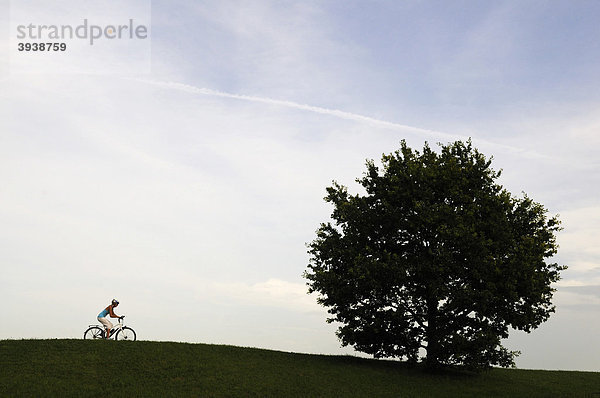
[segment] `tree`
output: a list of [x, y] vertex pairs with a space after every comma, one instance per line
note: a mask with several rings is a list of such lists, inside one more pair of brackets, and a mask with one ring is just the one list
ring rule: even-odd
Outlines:
[[551, 302], [554, 290], [550, 284], [560, 279], [560, 271], [567, 267], [545, 261], [557, 252], [555, 233], [561, 229], [557, 216], [548, 218], [546, 209], [525, 194], [520, 198], [515, 197], [496, 182], [502, 172], [492, 170], [491, 162], [468, 141], [441, 145], [441, 153], [435, 153], [426, 142], [421, 154], [402, 141], [400, 150], [382, 157], [382, 169], [370, 159], [364, 177], [356, 180], [367, 192], [363, 195], [349, 195], [347, 188], [335, 182], [327, 190], [326, 201], [333, 204], [332, 222], [322, 223], [313, 242], [308, 244], [311, 257], [305, 275], [310, 292], [318, 292], [318, 302], [328, 308], [330, 322], [339, 322], [338, 336], [342, 344], [377, 357], [398, 357], [414, 362], [422, 359], [430, 370], [445, 365], [462, 365], [476, 369], [497, 365], [505, 367], [514, 366], [514, 359], [518, 352], [511, 352], [501, 345], [501, 340], [508, 337], [509, 328], [530, 332], [546, 320], [555, 309]]

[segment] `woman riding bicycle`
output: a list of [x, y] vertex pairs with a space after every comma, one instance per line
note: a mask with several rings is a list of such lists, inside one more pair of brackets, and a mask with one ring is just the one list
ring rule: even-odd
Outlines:
[[113, 299], [110, 305], [103, 310], [103, 311], [98, 314], [98, 321], [105, 326], [107, 330], [106, 333], [106, 339], [110, 338], [110, 332], [113, 327], [113, 325], [107, 317], [108, 314], [112, 318], [123, 318], [123, 316], [119, 316], [114, 313], [114, 308], [118, 306], [119, 302], [115, 299]]

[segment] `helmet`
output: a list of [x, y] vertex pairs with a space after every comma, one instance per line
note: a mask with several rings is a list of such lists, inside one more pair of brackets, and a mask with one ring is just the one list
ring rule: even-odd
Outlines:
[[119, 303], [119, 301], [115, 299], [113, 299], [111, 303], [113, 304], [111, 305], [118, 305]]

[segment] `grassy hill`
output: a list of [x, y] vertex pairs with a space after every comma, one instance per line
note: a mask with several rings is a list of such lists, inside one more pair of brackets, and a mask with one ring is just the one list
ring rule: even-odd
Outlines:
[[2, 340], [0, 344], [0, 397], [99, 397], [114, 393], [127, 397], [415, 397], [600, 397], [600, 373], [517, 370], [496, 369], [477, 375], [456, 372], [442, 375], [431, 375], [397, 362], [372, 360], [347, 357], [298, 354], [239, 347], [143, 341], [134, 342], [67, 340]]

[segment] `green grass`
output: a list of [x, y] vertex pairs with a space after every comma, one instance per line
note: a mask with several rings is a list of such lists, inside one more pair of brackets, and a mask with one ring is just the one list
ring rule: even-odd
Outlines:
[[352, 357], [307, 355], [238, 347], [195, 344], [138, 341], [134, 342], [69, 340], [1, 340], [0, 345], [0, 397], [103, 397], [116, 392], [125, 397], [373, 397], [528, 397], [600, 397], [600, 373], [494, 369], [477, 375], [458, 372], [434, 375], [398, 362], [369, 360]]

